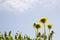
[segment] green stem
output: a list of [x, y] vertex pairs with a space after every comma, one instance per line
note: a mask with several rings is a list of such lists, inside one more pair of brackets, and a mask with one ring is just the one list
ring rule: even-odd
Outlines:
[[49, 29], [48, 40], [51, 40], [50, 31], [50, 29]]
[[36, 40], [39, 40], [37, 39], [38, 37], [37, 38], [38, 32], [38, 28], [36, 31]]
[[37, 35], [38, 33], [38, 28], [37, 30]]
[[46, 36], [46, 31], [45, 24], [44, 22], [44, 33]]
[[44, 22], [44, 40], [46, 40], [45, 37], [46, 33], [46, 29], [45, 24]]
[[50, 29], [49, 29], [48, 40], [51, 40], [50, 31]]
[[51, 35], [51, 40], [52, 40], [52, 36]]
[[49, 35], [50, 33], [50, 28], [49, 30]]
[[38, 34], [38, 28], [37, 30], [37, 36]]
[[35, 37], [36, 35], [36, 29], [35, 31]]

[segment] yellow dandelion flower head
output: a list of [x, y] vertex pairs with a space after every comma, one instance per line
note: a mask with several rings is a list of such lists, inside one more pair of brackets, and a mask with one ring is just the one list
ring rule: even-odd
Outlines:
[[42, 27], [40, 26], [42, 25], [38, 24], [36, 25], [36, 29], [38, 29]]
[[37, 23], [33, 23], [35, 24], [33, 25], [35, 29], [38, 29], [42, 27], [42, 25]]
[[41, 17], [39, 21], [43, 23], [47, 22], [48, 20], [48, 18], [46, 17]]
[[53, 25], [51, 24], [47, 24], [47, 26], [50, 30], [51, 29]]

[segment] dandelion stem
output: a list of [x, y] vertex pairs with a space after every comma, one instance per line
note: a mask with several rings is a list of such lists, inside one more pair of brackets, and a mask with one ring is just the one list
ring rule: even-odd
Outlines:
[[44, 33], [46, 36], [46, 31], [45, 24], [44, 22]]
[[51, 39], [52, 40], [52, 36]]
[[50, 28], [49, 30], [49, 35], [50, 33]]
[[35, 37], [36, 35], [36, 29], [35, 31]]
[[38, 28], [37, 30], [37, 36], [38, 34]]
[[45, 37], [46, 33], [46, 29], [45, 24], [44, 22], [44, 40], [46, 40]]

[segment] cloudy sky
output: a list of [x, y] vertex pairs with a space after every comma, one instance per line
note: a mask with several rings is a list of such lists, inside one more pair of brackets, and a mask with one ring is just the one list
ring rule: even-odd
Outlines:
[[[60, 24], [59, 26], [60, 22], [60, 17], [59, 19], [60, 15], [60, 0], [0, 0], [0, 31], [2, 32], [7, 31], [7, 32], [11, 30], [12, 30], [12, 34], [15, 34], [17, 31], [22, 32], [22, 35], [26, 34], [32, 37], [36, 37], [35, 36], [34, 32], [35, 34], [33, 27], [33, 23], [38, 21], [40, 17], [44, 17], [42, 16], [48, 17], [49, 21], [48, 23], [52, 23], [53, 25], [53, 29], [51, 29], [55, 31], [54, 39], [53, 37], [54, 40], [59, 40], [60, 31], [59, 33], [60, 27], [59, 28]], [[43, 32], [43, 26], [42, 29], [39, 30], [42, 32]]]

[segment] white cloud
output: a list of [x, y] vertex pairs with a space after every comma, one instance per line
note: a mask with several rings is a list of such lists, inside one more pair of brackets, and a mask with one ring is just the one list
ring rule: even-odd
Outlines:
[[30, 8], [32, 8], [38, 4], [40, 4], [40, 6], [45, 7], [52, 7], [56, 6], [60, 4], [59, 2], [60, 2], [59, 0], [0, 0], [0, 10], [2, 8], [9, 9], [13, 9], [22, 11], [27, 10]]
[[34, 5], [37, 1], [38, 0], [6, 0], [3, 2], [4, 1], [0, 1], [1, 5], [0, 3], [0, 7], [7, 8], [12, 9], [10, 8], [16, 9], [22, 11], [26, 10], [33, 7]]

